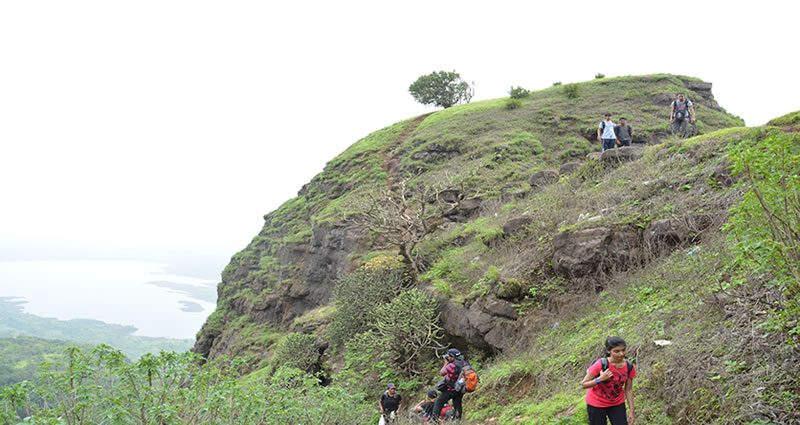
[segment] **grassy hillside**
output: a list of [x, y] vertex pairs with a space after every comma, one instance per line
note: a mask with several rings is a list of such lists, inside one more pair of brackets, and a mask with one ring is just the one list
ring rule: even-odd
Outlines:
[[[245, 249], [235, 255], [223, 272], [217, 307], [198, 336], [197, 349], [202, 353], [248, 355], [255, 359], [270, 348], [259, 340], [272, 341], [273, 326], [266, 326], [267, 322], [285, 329], [304, 314], [327, 303], [330, 291], [321, 291], [312, 302], [280, 306], [280, 297], [294, 286], [331, 287], [339, 273], [352, 270], [372, 252], [381, 250], [370, 235], [364, 235], [359, 247], [352, 247], [345, 262], [336, 265], [337, 269], [312, 282], [321, 265], [315, 263], [309, 253], [332, 238], [330, 230], [346, 224], [346, 218], [359, 212], [366, 196], [386, 186], [389, 180], [408, 181], [411, 186], [436, 182], [449, 186], [470, 188], [465, 196], [502, 205], [512, 193], [532, 189], [526, 180], [538, 170], [557, 169], [564, 163], [583, 160], [587, 153], [599, 151], [595, 130], [607, 110], [616, 118], [625, 114], [636, 133], [634, 143], [649, 144], [668, 138], [669, 104], [677, 91], [685, 92], [694, 103], [698, 118], [697, 129], [701, 134], [724, 128], [744, 125], [742, 120], [727, 113], [717, 105], [706, 86], [695, 78], [669, 75], [649, 75], [599, 79], [575, 84], [577, 91], [572, 98], [563, 85], [533, 92], [515, 109], [507, 109], [507, 98], [456, 106], [379, 130], [357, 142], [328, 163], [324, 171], [302, 188], [297, 196], [265, 216], [264, 228]], [[497, 231], [484, 228], [490, 214], [481, 210], [474, 226], [480, 232]], [[360, 236], [354, 234], [346, 236], [351, 240]]]

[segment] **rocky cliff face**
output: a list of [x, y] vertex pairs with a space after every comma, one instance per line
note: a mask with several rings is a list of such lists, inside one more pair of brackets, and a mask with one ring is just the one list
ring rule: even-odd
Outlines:
[[[497, 206], [505, 203], [528, 202], [562, 180], [591, 178], [585, 170], [606, 169], [641, 160], [641, 148], [635, 147], [585, 155], [598, 149], [585, 141], [596, 134], [596, 123], [606, 107], [587, 95], [583, 101], [571, 101], [554, 88], [534, 95], [528, 106], [510, 112], [499, 106], [465, 105], [459, 115], [449, 109], [418, 121], [401, 123], [370, 135], [328, 164], [327, 168], [280, 209], [265, 216], [265, 227], [243, 251], [235, 255], [223, 273], [217, 310], [199, 332], [194, 351], [210, 359], [223, 354], [248, 354], [264, 359], [269, 344], [254, 336], [253, 328], [298, 329], [297, 319], [329, 302], [336, 279], [356, 267], [361, 256], [375, 247], [375, 239], [341, 219], [352, 205], [348, 200], [371, 185], [386, 184], [385, 169], [399, 170], [423, 179], [471, 170], [472, 187], [449, 193], [455, 207], [444, 216], [456, 226], [484, 217], [497, 217]], [[552, 243], [541, 253], [531, 255], [531, 268], [560, 279], [591, 279], [633, 267], [661, 254], [696, 241], [713, 220], [700, 214], [649, 220], [636, 225], [620, 223], [584, 224], [575, 229], [551, 231]], [[539, 278], [522, 271], [489, 283], [489, 290], [463, 298], [443, 296], [424, 279], [420, 283], [440, 299], [441, 322], [446, 338], [456, 345], [496, 352], [508, 347], [533, 318], [520, 314], [520, 304], [529, 301]], [[710, 83], [670, 76], [648, 76], [587, 83], [584, 94], [595, 88], [603, 98], [623, 90], [633, 93], [615, 101], [617, 108], [624, 109], [639, 136], [635, 142], [656, 143], [666, 135], [668, 106], [677, 90], [687, 91], [697, 107], [704, 132], [742, 122], [726, 114], [713, 99]], [[525, 214], [504, 219], [500, 225], [504, 239], [524, 249], [529, 228], [540, 220]], [[439, 254], [427, 251], [428, 265]], [[589, 218], [604, 215], [601, 211], [586, 212]], [[391, 166], [383, 163], [391, 157]]]

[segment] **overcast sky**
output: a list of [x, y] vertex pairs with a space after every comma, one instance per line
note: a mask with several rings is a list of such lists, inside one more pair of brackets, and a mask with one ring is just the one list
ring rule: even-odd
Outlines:
[[136, 0], [0, 1], [0, 259], [81, 257], [88, 258], [169, 259], [205, 263], [217, 271], [261, 229], [263, 215], [293, 196], [336, 155], [367, 134], [398, 121], [432, 110], [414, 102], [407, 88], [418, 76], [439, 70], [455, 71], [476, 84], [475, 101], [506, 96], [511, 85], [537, 90], [555, 83], [591, 80], [598, 71], [608, 76], [669, 73], [695, 76], [711, 82], [718, 103], [753, 126], [800, 108], [796, 25], [800, 1], [587, 2], [478, 1], [314, 2]]

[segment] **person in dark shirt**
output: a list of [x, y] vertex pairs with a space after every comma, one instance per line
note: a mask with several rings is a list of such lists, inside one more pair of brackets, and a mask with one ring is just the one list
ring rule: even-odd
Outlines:
[[634, 133], [632, 127], [628, 125], [625, 117], [620, 117], [620, 124], [614, 127], [614, 132], [616, 136], [618, 146], [630, 146], [632, 139]]
[[431, 389], [427, 391], [427, 395], [428, 399], [421, 402], [416, 405], [413, 410], [414, 412], [420, 414], [424, 417], [430, 417], [438, 394], [436, 390]]
[[385, 416], [387, 420], [394, 418], [396, 412], [400, 411], [402, 404], [402, 396], [397, 391], [397, 387], [392, 383], [387, 384], [387, 390], [381, 396], [379, 400], [379, 406], [381, 414]]
[[462, 416], [462, 403], [463, 393], [455, 390], [455, 385], [462, 368], [465, 363], [462, 354], [458, 349], [450, 348], [445, 356], [445, 364], [440, 371], [440, 375], [445, 376], [446, 385], [444, 390], [439, 395], [433, 408], [433, 413], [430, 421], [434, 423], [438, 423], [442, 409], [451, 399], [455, 412], [455, 418], [459, 420]]

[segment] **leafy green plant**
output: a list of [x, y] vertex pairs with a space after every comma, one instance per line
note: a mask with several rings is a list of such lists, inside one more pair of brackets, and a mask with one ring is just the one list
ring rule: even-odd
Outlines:
[[526, 98], [530, 95], [530, 91], [521, 87], [517, 86], [519, 87], [513, 87], [509, 90], [509, 94], [512, 99], [521, 99]]
[[391, 352], [393, 363], [397, 368], [412, 374], [422, 374], [422, 364], [427, 358], [426, 354], [436, 347], [441, 347], [438, 343], [441, 336], [441, 328], [438, 324], [439, 315], [436, 311], [438, 300], [418, 289], [414, 288], [401, 293], [390, 302], [375, 309], [370, 316], [385, 347]]
[[405, 272], [401, 270], [372, 270], [362, 269], [355, 272], [342, 276], [337, 283], [333, 293], [333, 297], [338, 309], [333, 313], [329, 330], [329, 335], [334, 344], [341, 344], [349, 338], [370, 328], [370, 315], [378, 307], [390, 301], [401, 292], [406, 280]]
[[506, 111], [507, 110], [511, 110], [520, 108], [522, 105], [522, 103], [520, 99], [512, 98], [508, 99], [507, 100], [505, 106]]
[[571, 84], [564, 85], [563, 88], [564, 93], [566, 94], [568, 98], [573, 99], [579, 97], [580, 93], [579, 85], [576, 83], [569, 83]]
[[596, 75], [595, 73], [595, 79], [600, 79], [605, 78], [605, 74], [601, 73], [597, 73]]
[[730, 156], [733, 163], [734, 174], [742, 177], [740, 187], [746, 191], [742, 201], [730, 210], [731, 216], [725, 230], [736, 240], [735, 251], [738, 265], [744, 270], [751, 270], [765, 275], [769, 285], [776, 285], [784, 295], [783, 309], [777, 312], [777, 325], [791, 335], [793, 341], [800, 342], [800, 136], [796, 134], [784, 134], [774, 130], [767, 138], [759, 143], [750, 139], [746, 139], [732, 148]]
[[316, 345], [316, 338], [312, 335], [296, 333], [289, 333], [277, 342], [272, 358], [272, 363], [275, 368], [282, 367], [286, 367], [298, 369], [308, 372], [312, 371], [318, 366], [320, 358], [320, 353]]

